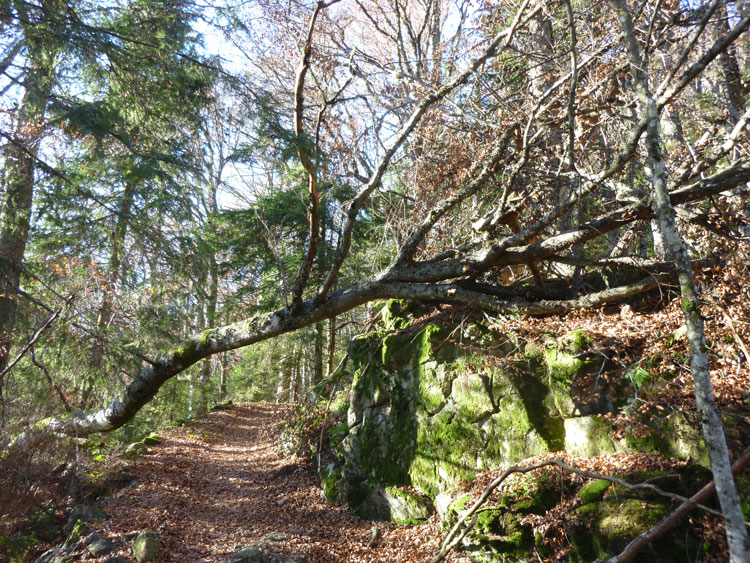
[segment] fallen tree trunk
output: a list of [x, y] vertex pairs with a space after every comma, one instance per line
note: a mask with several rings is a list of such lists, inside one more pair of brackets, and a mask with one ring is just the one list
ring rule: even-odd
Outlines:
[[[670, 279], [671, 273], [649, 276], [636, 283], [566, 300], [543, 300], [532, 302], [516, 299], [504, 299], [460, 286], [460, 282], [498, 265], [527, 263], [551, 257], [563, 250], [639, 219], [652, 218], [654, 213], [648, 203], [643, 202], [613, 212], [598, 220], [568, 232], [522, 248], [493, 252], [492, 248], [464, 258], [447, 258], [443, 261], [410, 262], [389, 270], [371, 280], [329, 293], [324, 300], [308, 299], [294, 309], [290, 307], [259, 315], [225, 326], [209, 329], [184, 341], [140, 370], [121, 397], [101, 408], [88, 413], [77, 411], [67, 415], [41, 421], [17, 437], [1, 456], [5, 459], [24, 449], [36, 447], [55, 435], [78, 437], [94, 433], [115, 430], [131, 420], [142, 407], [153, 398], [163, 384], [192, 365], [212, 355], [250, 345], [331, 318], [373, 300], [393, 298], [476, 305], [492, 311], [537, 315], [564, 313], [574, 309], [597, 306], [627, 298], [654, 288]], [[681, 190], [671, 193], [673, 204], [689, 203], [730, 189], [750, 181], [750, 163], [743, 162]], [[447, 280], [457, 280], [449, 283], [439, 283]]]

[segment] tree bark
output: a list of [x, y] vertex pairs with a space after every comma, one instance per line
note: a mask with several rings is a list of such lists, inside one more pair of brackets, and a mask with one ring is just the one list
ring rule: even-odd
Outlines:
[[[44, 133], [44, 117], [49, 97], [54, 83], [53, 68], [56, 52], [46, 48], [35, 39], [27, 36], [26, 41], [29, 57], [29, 69], [24, 83], [25, 89], [18, 112], [12, 138], [5, 148], [5, 168], [2, 180], [2, 207], [0, 211], [0, 374], [8, 364], [17, 318], [17, 302], [23, 261], [29, 232], [33, 195], [36, 158]], [[0, 402], [3, 394], [3, 378], [0, 376]]]
[[324, 322], [318, 322], [315, 326], [314, 348], [313, 371], [311, 381], [311, 385], [315, 385], [323, 380], [323, 368], [324, 338]]
[[292, 371], [291, 366], [287, 360], [287, 356], [283, 356], [280, 363], [281, 365], [279, 375], [279, 381], [277, 386], [276, 399], [277, 403], [289, 402], [289, 395], [291, 376]]
[[724, 516], [731, 561], [737, 563], [750, 562], [750, 544], [731, 468], [731, 463], [721, 420], [713, 395], [708, 364], [707, 346], [700, 308], [699, 291], [693, 275], [692, 266], [684, 240], [677, 229], [675, 215], [668, 191], [666, 165], [663, 154], [659, 129], [660, 119], [658, 106], [650, 91], [630, 12], [623, 0], [609, 0], [610, 5], [615, 9], [621, 24], [635, 85], [636, 93], [648, 118], [648, 123], [645, 141], [652, 168], [652, 186], [654, 193], [654, 203], [667, 255], [673, 262], [677, 271], [682, 295], [682, 309], [685, 317], [690, 348], [690, 364], [694, 379], [696, 404], [701, 416], [704, 440], [708, 449], [718, 497]]
[[334, 367], [336, 344], [336, 317], [332, 317], [328, 319], [327, 364], [326, 373], [325, 378], [330, 377], [333, 372]]
[[102, 300], [96, 320], [96, 329], [97, 337], [94, 341], [90, 354], [89, 364], [91, 371], [87, 378], [86, 386], [82, 393], [80, 402], [83, 408], [87, 408], [89, 398], [94, 388], [97, 372], [102, 364], [105, 348], [106, 339], [104, 337], [112, 319], [115, 287], [120, 274], [120, 270], [128, 228], [128, 223], [131, 215], [135, 192], [135, 185], [128, 182], [125, 187], [117, 212], [116, 222], [112, 233], [110, 253], [105, 279]]

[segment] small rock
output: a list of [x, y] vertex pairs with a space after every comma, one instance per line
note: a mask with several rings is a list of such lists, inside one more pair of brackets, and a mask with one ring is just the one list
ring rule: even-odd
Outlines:
[[434, 504], [439, 515], [441, 519], [445, 519], [445, 517], [448, 512], [448, 506], [453, 502], [453, 497], [446, 493], [439, 493], [435, 498]]
[[137, 538], [139, 534], [139, 532], [132, 532], [134, 533], [129, 533], [118, 536], [118, 540], [121, 544], [125, 545], [131, 542]]
[[148, 446], [149, 445], [156, 445], [161, 443], [161, 439], [156, 435], [155, 434], [151, 434], [143, 439], [142, 443]]
[[271, 539], [272, 536], [288, 539], [284, 534], [276, 533], [270, 533], [265, 535], [261, 541], [253, 544], [237, 551], [228, 556], [233, 560], [239, 563], [306, 563], [310, 560], [307, 555], [299, 554], [288, 556], [284, 556], [277, 553], [273, 552], [265, 542], [270, 541], [286, 541], [281, 539]]
[[95, 557], [101, 557], [109, 554], [118, 549], [116, 545], [113, 543], [103, 539], [98, 539], [91, 543], [87, 544], [87, 548], [90, 553]]
[[52, 547], [46, 551], [39, 557], [33, 563], [52, 563], [56, 558], [57, 560], [61, 551], [61, 547]]
[[289, 538], [288, 536], [282, 533], [276, 532], [273, 532], [266, 534], [261, 538], [260, 542], [283, 542], [288, 540]]
[[373, 525], [371, 529], [370, 538], [368, 545], [369, 548], [374, 548], [377, 544], [377, 543], [380, 538], [381, 534], [380, 530], [377, 525]]
[[126, 563], [126, 560], [124, 556], [120, 555], [114, 555], [104, 559], [102, 563]]
[[99, 507], [95, 505], [79, 505], [74, 507], [64, 527], [65, 534], [70, 534], [79, 522], [94, 523], [98, 523], [104, 520], [108, 517], [107, 513]]
[[84, 545], [87, 546], [103, 538], [96, 532], [93, 532], [84, 537], [83, 542]]
[[271, 553], [266, 546], [261, 544], [247, 547], [229, 555], [230, 558], [241, 563], [269, 563], [273, 561]]
[[90, 528], [83, 522], [79, 520], [70, 533], [63, 544], [61, 550], [62, 552], [67, 553], [74, 551], [82, 537], [84, 537], [91, 532]]
[[422, 495], [410, 493], [395, 487], [387, 487], [380, 493], [388, 505], [390, 513], [390, 518], [394, 520], [425, 520], [435, 513], [436, 509], [432, 501], [428, 498]]
[[154, 532], [148, 531], [146, 532], [141, 532], [136, 538], [132, 545], [132, 552], [137, 562], [142, 563], [152, 560], [156, 558], [161, 548], [161, 543], [158, 538], [158, 535]]
[[142, 455], [148, 454], [148, 447], [144, 443], [138, 442], [129, 445], [124, 452], [122, 457], [128, 459], [133, 459]]

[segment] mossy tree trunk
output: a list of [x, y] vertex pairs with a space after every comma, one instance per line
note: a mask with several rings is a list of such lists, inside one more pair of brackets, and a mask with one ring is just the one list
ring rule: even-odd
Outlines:
[[737, 563], [750, 562], [750, 544], [732, 472], [728, 449], [722, 423], [713, 395], [709, 371], [707, 347], [703, 321], [700, 310], [699, 291], [695, 281], [686, 245], [676, 226], [675, 212], [669, 197], [666, 165], [661, 143], [659, 107], [650, 90], [632, 19], [624, 0], [608, 0], [610, 4], [616, 11], [622, 27], [637, 96], [648, 119], [645, 142], [652, 169], [652, 187], [659, 228], [665, 244], [665, 251], [677, 270], [682, 296], [682, 309], [685, 317], [690, 348], [690, 364], [694, 379], [696, 404], [701, 416], [704, 438], [711, 460], [711, 466], [726, 527], [731, 561]]

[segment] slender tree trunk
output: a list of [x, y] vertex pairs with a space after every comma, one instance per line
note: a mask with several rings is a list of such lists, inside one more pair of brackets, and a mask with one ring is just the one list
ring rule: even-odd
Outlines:
[[707, 344], [700, 309], [699, 292], [692, 271], [692, 266], [684, 240], [677, 229], [675, 215], [668, 191], [666, 166], [662, 149], [659, 128], [660, 120], [657, 104], [650, 92], [632, 20], [624, 0], [609, 0], [610, 5], [616, 10], [622, 26], [637, 95], [648, 117], [646, 144], [652, 167], [652, 184], [656, 211], [667, 254], [677, 270], [682, 296], [682, 309], [685, 317], [690, 348], [690, 363], [694, 379], [696, 404], [701, 416], [704, 440], [708, 449], [718, 497], [724, 516], [731, 561], [735, 563], [747, 563], [750, 559], [750, 544], [731, 468], [731, 463], [721, 420], [713, 395], [708, 364]]
[[[112, 319], [115, 288], [119, 276], [128, 228], [129, 219], [131, 215], [134, 198], [135, 185], [127, 182], [118, 208], [116, 220], [112, 234], [110, 254], [106, 274], [102, 300], [97, 317], [96, 326], [97, 335], [103, 337], [106, 333]], [[93, 390], [98, 372], [103, 360], [105, 349], [105, 341], [96, 339], [93, 343], [90, 354], [89, 365], [91, 369], [80, 402], [83, 408], [89, 407], [89, 399]]]
[[[722, 88], [723, 94], [728, 104], [729, 114], [726, 127], [730, 130], [739, 120], [745, 109], [745, 96], [743, 93], [743, 87], [742, 74], [734, 50], [734, 46], [723, 51], [719, 56], [719, 62], [721, 70], [722, 80]], [[717, 26], [717, 34], [720, 35], [726, 33], [730, 30], [729, 21], [729, 13], [726, 5], [719, 9], [721, 15], [718, 19]]]
[[300, 389], [302, 384], [303, 372], [303, 359], [302, 346], [298, 345], [296, 349], [291, 386], [291, 401], [296, 404], [300, 399]]
[[430, 65], [433, 84], [438, 85], [442, 82], [442, 56], [441, 33], [441, 26], [442, 12], [441, 8], [442, 0], [433, 0], [431, 7], [432, 11], [430, 22], [430, 40], [429, 50], [431, 57]]
[[[195, 396], [194, 401], [196, 413], [198, 417], [205, 415], [207, 411], [207, 400], [204, 404], [205, 392], [205, 385], [210, 375], [210, 356], [201, 363], [201, 368], [199, 372], [192, 376], [192, 383]], [[206, 295], [204, 289], [206, 283], [207, 273], [204, 273], [197, 282], [195, 292], [197, 296], [197, 306], [195, 327], [200, 331], [205, 330], [207, 325], [206, 316]], [[208, 369], [208, 374], [205, 373]]]
[[318, 322], [315, 326], [314, 353], [313, 372], [312, 371], [311, 385], [315, 385], [323, 380], [323, 364], [324, 342], [325, 338], [324, 333], [324, 322]]
[[219, 357], [217, 364], [219, 371], [219, 397], [220, 402], [224, 402], [226, 399], [228, 391], [228, 383], [225, 354], [223, 352]]
[[[207, 268], [208, 286], [206, 294], [206, 302], [205, 325], [200, 328], [204, 329], [215, 326], [216, 321], [216, 313], [218, 297], [218, 287], [219, 275], [218, 266], [214, 252], [213, 243], [209, 242], [207, 251]], [[208, 412], [208, 407], [213, 360], [211, 356], [203, 361], [200, 380], [201, 402], [201, 409], [203, 413]], [[211, 185], [208, 196], [208, 209], [207, 230], [211, 235], [215, 235], [216, 229], [214, 216], [218, 213], [217, 190], [221, 180], [220, 174]]]
[[[133, 184], [127, 183], [118, 210], [116, 222], [112, 235], [110, 255], [106, 275], [104, 291], [102, 301], [97, 318], [96, 327], [99, 334], [105, 333], [111, 320], [113, 312], [113, 300], [115, 288], [119, 275], [128, 228], [128, 221], [131, 215], [135, 189]], [[90, 358], [90, 367], [99, 368], [102, 362], [104, 350], [104, 342], [97, 340], [92, 347]]]
[[[215, 325], [216, 316], [218, 278], [218, 268], [214, 256], [210, 255], [208, 290], [205, 319], [203, 330]], [[202, 414], [208, 412], [208, 406], [210, 390], [210, 379], [212, 372], [212, 357], [208, 357], [203, 361], [200, 378], [201, 408]]]
[[326, 377], [330, 377], [333, 372], [335, 359], [336, 341], [336, 317], [328, 318], [328, 339], [327, 362]]
[[201, 415], [208, 413], [208, 409], [210, 390], [210, 382], [212, 367], [212, 358], [210, 357], [202, 361], [199, 381], [200, 401], [200, 411]]
[[292, 371], [291, 364], [286, 355], [282, 357], [281, 364], [281, 368], [279, 376], [279, 382], [277, 387], [276, 400], [277, 403], [289, 402], [289, 394], [291, 387], [291, 379]]
[[[37, 46], [29, 45], [29, 69], [26, 81], [26, 89], [19, 108], [15, 125], [13, 140], [6, 145], [1, 189], [2, 203], [0, 210], [0, 373], [8, 366], [17, 318], [17, 301], [23, 260], [29, 232], [34, 185], [35, 162], [44, 131], [43, 121], [49, 96], [52, 89], [54, 55]], [[0, 401], [2, 401], [3, 381], [0, 375]]]

